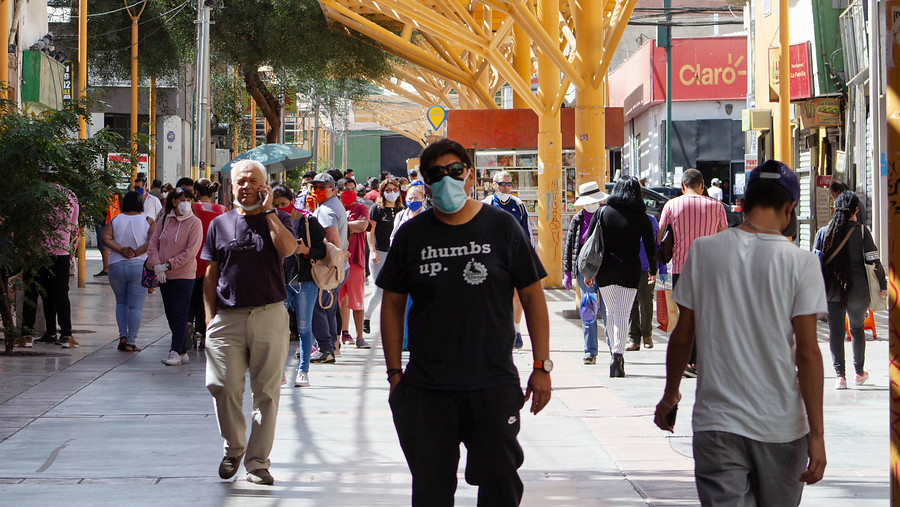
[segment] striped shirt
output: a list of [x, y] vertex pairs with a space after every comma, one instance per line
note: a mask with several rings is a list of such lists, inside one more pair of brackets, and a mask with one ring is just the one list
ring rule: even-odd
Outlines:
[[725, 211], [722, 203], [708, 197], [700, 195], [682, 195], [667, 202], [664, 207], [659, 222], [659, 229], [664, 230], [666, 226], [672, 225], [675, 237], [672, 264], [672, 273], [680, 275], [690, 247], [693, 242], [697, 238], [714, 234], [721, 228], [727, 228], [727, 223]]

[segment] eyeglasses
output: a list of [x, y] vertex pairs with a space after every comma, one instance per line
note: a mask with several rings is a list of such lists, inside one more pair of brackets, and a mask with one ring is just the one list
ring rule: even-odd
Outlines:
[[455, 162], [443, 166], [433, 165], [423, 170], [422, 175], [426, 184], [430, 185], [440, 180], [446, 175], [458, 180], [462, 179], [461, 177], [468, 166], [462, 162]]
[[514, 184], [511, 182], [495, 182], [496, 185], [503, 187], [510, 187]]

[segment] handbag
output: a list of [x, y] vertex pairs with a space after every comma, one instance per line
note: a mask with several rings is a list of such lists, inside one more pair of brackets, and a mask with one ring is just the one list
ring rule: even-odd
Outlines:
[[141, 286], [147, 288], [155, 288], [159, 287], [159, 283], [156, 275], [154, 271], [148, 270], [145, 265], [143, 268], [141, 279]]
[[[876, 272], [876, 265], [874, 261], [872, 264], [864, 263], [866, 271], [869, 293], [869, 308], [873, 311], [882, 311], [887, 310], [887, 303], [880, 295], [880, 284]], [[865, 232], [862, 225], [860, 229], [863, 236], [863, 256], [865, 260]]]
[[674, 232], [671, 224], [666, 226], [663, 237], [655, 256], [655, 260], [660, 264], [668, 264], [672, 259], [674, 251]]
[[678, 308], [672, 297], [672, 288], [656, 289], [657, 315], [658, 329], [670, 334], [674, 329], [678, 319]]
[[[319, 288], [319, 305], [324, 309], [329, 309], [334, 303], [334, 295], [329, 292], [338, 287], [343, 283], [346, 274], [344, 270], [343, 264], [346, 258], [345, 253], [329, 241], [325, 240], [326, 255], [321, 259], [310, 259], [311, 267], [311, 274], [314, 281]], [[308, 215], [305, 219], [307, 247], [311, 245]], [[322, 299], [323, 293], [327, 291], [332, 296], [331, 301], [327, 306], [323, 304]]]
[[602, 217], [603, 209], [601, 209], [594, 230], [588, 236], [579, 253], [576, 263], [577, 272], [585, 278], [591, 279], [595, 278], [602, 264], [605, 248], [602, 226]]

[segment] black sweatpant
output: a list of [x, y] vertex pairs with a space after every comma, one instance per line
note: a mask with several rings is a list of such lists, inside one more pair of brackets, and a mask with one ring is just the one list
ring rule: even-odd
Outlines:
[[400, 443], [407, 460], [413, 479], [412, 505], [416, 507], [429, 506], [453, 506], [456, 489], [460, 442], [466, 445], [468, 456], [465, 473], [466, 482], [479, 487], [477, 506], [503, 507], [519, 505], [523, 494], [523, 485], [517, 471], [524, 461], [524, 454], [517, 440], [520, 424], [519, 412], [524, 402], [524, 395], [519, 385], [504, 385], [473, 391], [448, 391], [411, 386], [401, 381], [390, 396], [390, 404]]
[[34, 279], [27, 275], [23, 275], [24, 281], [26, 285], [24, 297], [23, 320], [23, 333], [32, 334], [35, 325], [38, 295], [42, 299], [45, 322], [46, 334], [55, 336], [58, 322], [61, 336], [71, 336], [72, 332], [71, 315], [71, 307], [69, 297], [69, 275], [71, 255], [51, 255], [51, 265], [40, 268]]

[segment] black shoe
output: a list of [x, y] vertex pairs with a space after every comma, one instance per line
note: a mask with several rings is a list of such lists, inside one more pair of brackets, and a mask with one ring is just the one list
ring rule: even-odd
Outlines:
[[310, 363], [317, 363], [330, 364], [335, 363], [335, 358], [333, 352], [326, 352], [320, 350], [317, 354], [310, 359]]
[[516, 331], [515, 334], [514, 348], [517, 349], [522, 349], [524, 345], [524, 343], [520, 332]]
[[57, 341], [57, 336], [48, 334], [45, 333], [44, 335], [39, 338], [34, 340], [34, 342], [41, 343], [46, 343], [55, 344]]
[[101, 270], [101, 271], [94, 275], [92, 276], [97, 277], [104, 277], [108, 276], [108, 272], [105, 270]]
[[685, 369], [683, 376], [687, 378], [697, 378], [697, 371], [695, 365], [688, 365]]
[[218, 472], [221, 479], [229, 479], [234, 476], [239, 468], [242, 456], [232, 457], [225, 456], [220, 464]]
[[363, 324], [363, 332], [366, 333], [371, 333], [370, 323], [370, 319], [364, 319]]
[[583, 359], [583, 363], [586, 365], [592, 365], [596, 364], [596, 355], [589, 354], [585, 354]]
[[621, 354], [613, 353], [611, 358], [610, 367], [610, 378], [618, 378], [625, 377], [624, 362], [624, 356]]
[[364, 339], [360, 338], [360, 339], [356, 341], [356, 347], [359, 349], [371, 349], [371, 345]]

